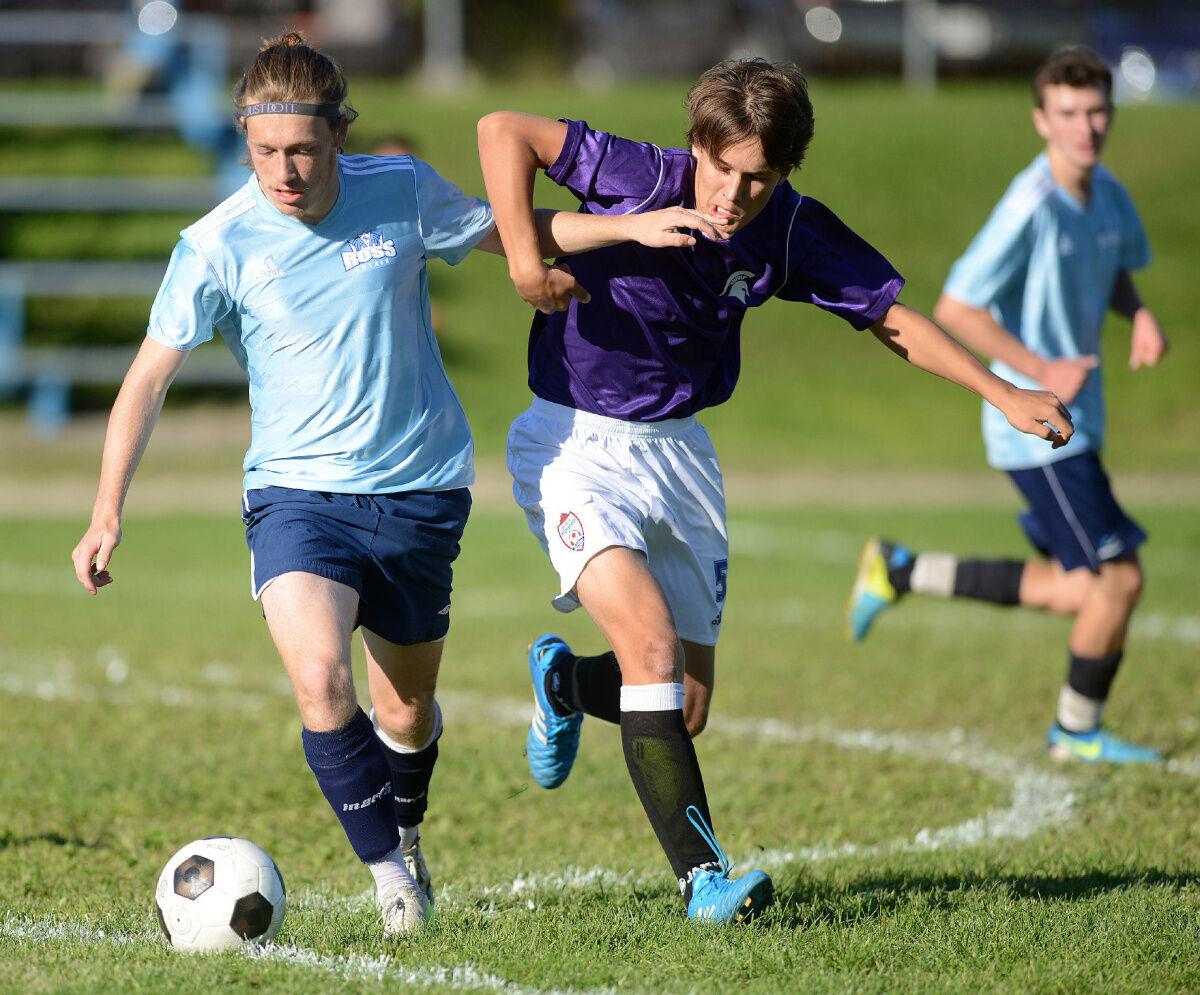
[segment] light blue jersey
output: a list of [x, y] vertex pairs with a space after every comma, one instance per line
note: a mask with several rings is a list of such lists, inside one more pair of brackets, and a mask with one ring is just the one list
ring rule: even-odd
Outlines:
[[246, 488], [273, 486], [351, 493], [454, 489], [473, 482], [473, 446], [465, 414], [446, 375], [431, 324], [426, 260], [434, 257], [457, 264], [494, 225], [487, 202], [463, 194], [425, 163], [408, 157], [338, 156], [340, 194], [327, 216], [314, 226], [283, 214], [270, 204], [252, 174], [245, 187], [181, 234], [151, 313], [147, 334], [168, 347], [188, 351], [220, 332], [248, 376], [253, 435], [244, 463]]
[[[971, 306], [989, 309], [998, 322], [1033, 352], [1050, 359], [1100, 354], [1100, 334], [1117, 275], [1146, 265], [1150, 255], [1145, 233], [1128, 193], [1110, 172], [1100, 165], [1093, 172], [1090, 202], [1085, 207], [1055, 182], [1045, 152], [1016, 177], [986, 223], [951, 271], [943, 293]], [[1043, 441], [1013, 429], [998, 409], [984, 404], [983, 429], [989, 464], [1004, 470], [1035, 467], [1104, 447], [1105, 420], [1102, 369], [1095, 369], [1070, 407], [1076, 431], [1069, 445], [1054, 451]], [[998, 361], [992, 363], [993, 372], [1021, 387], [1039, 389], [1040, 385]]]

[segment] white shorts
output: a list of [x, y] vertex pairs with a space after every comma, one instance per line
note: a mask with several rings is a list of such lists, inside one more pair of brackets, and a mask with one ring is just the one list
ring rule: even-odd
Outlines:
[[580, 606], [573, 589], [587, 562], [602, 550], [616, 546], [641, 551], [668, 601], [680, 638], [701, 644], [716, 645], [727, 586], [728, 544], [722, 474], [707, 430], [693, 417], [652, 423], [635, 423], [587, 413], [536, 398], [530, 408], [515, 420], [508, 436], [508, 466], [514, 481], [514, 496], [560, 577], [560, 592], [552, 604], [565, 613]]

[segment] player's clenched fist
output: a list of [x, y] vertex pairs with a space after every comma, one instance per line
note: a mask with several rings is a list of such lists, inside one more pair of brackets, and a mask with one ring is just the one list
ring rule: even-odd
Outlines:
[[590, 301], [590, 294], [575, 279], [568, 265], [559, 264], [529, 271], [510, 271], [514, 286], [521, 298], [542, 313], [549, 314], [567, 310], [572, 300], [577, 300], [584, 304]]
[[107, 568], [113, 552], [121, 540], [121, 529], [116, 526], [104, 526], [92, 525], [72, 552], [72, 559], [78, 580], [90, 594], [95, 595], [98, 589], [111, 583], [113, 579]]
[[1054, 393], [1048, 391], [1014, 388], [1000, 408], [1010, 424], [1018, 430], [1051, 441], [1053, 449], [1057, 449], [1067, 444], [1074, 432], [1073, 421], [1067, 408]]

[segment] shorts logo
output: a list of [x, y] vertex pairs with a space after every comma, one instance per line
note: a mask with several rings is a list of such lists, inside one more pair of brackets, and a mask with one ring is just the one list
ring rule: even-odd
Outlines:
[[568, 548], [576, 552], [584, 550], [585, 540], [584, 527], [574, 512], [561, 513], [558, 525], [558, 533], [563, 544]]
[[1113, 534], [1107, 534], [1101, 538], [1096, 550], [1097, 557], [1102, 561], [1106, 561], [1118, 557], [1125, 549], [1125, 543], [1119, 535]]
[[340, 256], [347, 272], [365, 264], [368, 270], [385, 264], [387, 260], [394, 259], [397, 254], [394, 241], [383, 237], [381, 229], [361, 233], [359, 236], [347, 242]]

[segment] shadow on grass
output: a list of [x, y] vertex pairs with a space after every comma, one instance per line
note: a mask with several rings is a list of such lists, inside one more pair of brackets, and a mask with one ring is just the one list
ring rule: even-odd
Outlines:
[[34, 834], [19, 835], [9, 832], [0, 833], [0, 851], [43, 843], [48, 843], [55, 846], [94, 849], [104, 848], [106, 844], [99, 839], [91, 841], [75, 836], [67, 836], [54, 832], [46, 832]]
[[987, 893], [996, 897], [1047, 903], [1081, 901], [1109, 893], [1141, 887], [1182, 889], [1200, 884], [1200, 876], [1149, 870], [1144, 872], [1123, 874], [1098, 872], [1061, 876], [1032, 875], [1028, 876], [979, 874], [957, 875], [891, 875], [865, 878], [838, 889], [801, 882], [797, 888], [781, 890], [777, 895], [777, 906], [772, 915], [774, 922], [784, 928], [810, 928], [816, 925], [841, 925], [860, 920], [872, 920], [913, 907], [936, 910], [951, 910], [961, 905], [974, 893]]

